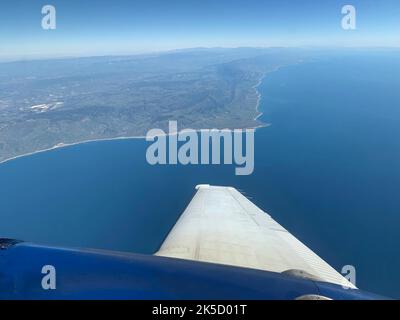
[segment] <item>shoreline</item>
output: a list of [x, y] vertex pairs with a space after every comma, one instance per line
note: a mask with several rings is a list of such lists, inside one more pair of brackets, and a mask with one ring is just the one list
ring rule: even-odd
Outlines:
[[[262, 97], [262, 95], [258, 88], [262, 83], [267, 76], [271, 73], [273, 73], [279, 71], [283, 66], [278, 66], [269, 71], [265, 72], [261, 77], [258, 83], [254, 86], [253, 87], [256, 91], [256, 93], [258, 96], [256, 107], [256, 111], [257, 115], [256, 116], [253, 120], [257, 121], [264, 113], [265, 112], [260, 111], [259, 108]], [[266, 123], [265, 127], [266, 126], [269, 126], [270, 124]]]
[[[48, 148], [19, 155], [0, 161], [0, 165], [10, 162], [17, 159], [32, 156], [38, 154], [57, 150], [58, 149], [66, 148], [75, 146], [80, 145], [98, 142], [114, 141], [121, 140], [136, 140], [142, 139], [146, 140], [147, 136], [133, 136], [131, 137], [120, 137], [110, 138], [94, 139], [81, 141], [67, 144], [63, 143], [58, 144], [50, 148]], [[267, 127], [271, 124], [266, 124], [250, 128], [242, 128], [242, 130], [251, 130], [251, 129], [255, 130]], [[170, 136], [175, 135], [180, 132], [175, 132], [171, 133], [166, 133], [165, 136]], [[202, 129], [194, 130], [199, 133]], [[207, 129], [210, 130], [212, 129]]]
[[10, 158], [0, 161], [0, 165], [20, 158], [31, 156], [37, 154], [56, 150], [58, 149], [70, 147], [82, 144], [86, 144], [96, 142], [108, 141], [121, 140], [140, 139], [144, 139], [147, 137], [143, 136], [133, 136], [131, 137], [123, 137], [107, 138], [95, 139], [85, 140], [77, 142], [71, 143], [60, 143], [52, 147], [40, 150], [27, 153]]
[[[31, 152], [19, 155], [0, 161], [0, 165], [4, 164], [17, 159], [55, 150], [74, 146], [84, 144], [106, 141], [123, 140], [146, 139], [146, 136], [130, 136], [126, 137], [125, 136], [121, 137], [107, 138], [92, 139], [86, 140], [70, 143], [60, 143], [52, 147]], [[252, 88], [256, 91], [257, 97], [257, 102], [255, 107], [256, 115], [253, 120], [256, 121], [264, 114], [259, 109], [260, 104], [262, 95], [258, 88], [262, 83], [266, 76], [271, 73], [278, 71], [282, 66], [278, 66], [270, 71], [265, 72], [260, 78], [258, 82]], [[268, 127], [271, 124], [265, 123], [254, 127], [248, 128], [241, 128], [242, 130], [253, 129], [255, 130]], [[167, 136], [177, 134], [175, 133], [168, 133]], [[199, 132], [203, 129], [198, 129], [195, 131]]]

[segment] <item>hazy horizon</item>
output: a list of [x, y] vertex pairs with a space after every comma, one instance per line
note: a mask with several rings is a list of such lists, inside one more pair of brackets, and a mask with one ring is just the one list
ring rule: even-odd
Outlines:
[[237, 46], [239, 47], [230, 47], [217, 46], [213, 47], [193, 47], [169, 49], [154, 51], [132, 52], [116, 52], [92, 54], [60, 55], [48, 55], [17, 57], [12, 57], [6, 58], [0, 56], [0, 63], [7, 63], [29, 61], [52, 60], [74, 59], [110, 57], [125, 57], [146, 56], [164, 54], [176, 53], [190, 51], [213, 50], [258, 49], [288, 49], [311, 50], [399, 50], [400, 46], [341, 46], [343, 47], [335, 46], [287, 46], [253, 47]]
[[[247, 47], [379, 47], [400, 48], [400, 2], [388, 0], [378, 2], [370, 0], [355, 0], [350, 3], [337, 0], [318, 3], [308, 0], [300, 2], [271, 0], [267, 1], [255, 0], [221, 1], [215, 2], [207, 0], [198, 3], [176, 0], [167, 2], [158, 0], [142, 1], [119, 0], [112, 2], [105, 1], [87, 2], [54, 0], [48, 3], [37, 0], [27, 2], [22, 0], [11, 1], [5, 0], [0, 5], [0, 29], [5, 30], [0, 37], [0, 61], [45, 58], [101, 56], [108, 55], [125, 55], [155, 53], [188, 48], [207, 48], [222, 47], [226, 48]], [[46, 3], [56, 8], [56, 30], [46, 30], [42, 29], [42, 8]], [[343, 17], [342, 8], [348, 4], [356, 9], [356, 30], [343, 30], [341, 23]]]

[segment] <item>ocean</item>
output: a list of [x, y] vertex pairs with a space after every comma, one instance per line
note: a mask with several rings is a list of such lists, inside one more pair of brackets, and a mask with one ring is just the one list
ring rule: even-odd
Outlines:
[[333, 55], [298, 65], [285, 67], [267, 75], [259, 87], [261, 95], [260, 111], [264, 112], [260, 119], [271, 126], [256, 130], [255, 153], [255, 172], [249, 176], [235, 176], [234, 167], [229, 165], [209, 165], [187, 166], [178, 165], [154, 166], [147, 164], [145, 155], [149, 142], [139, 139], [90, 142], [27, 156], [0, 165], [0, 236], [53, 245], [96, 248], [145, 253], [155, 252], [194, 194], [196, 185], [201, 183], [233, 186], [243, 191], [249, 198], [339, 271], [347, 264], [356, 267], [357, 286], [362, 289], [400, 299], [400, 231], [400, 59], [398, 53], [384, 52]]

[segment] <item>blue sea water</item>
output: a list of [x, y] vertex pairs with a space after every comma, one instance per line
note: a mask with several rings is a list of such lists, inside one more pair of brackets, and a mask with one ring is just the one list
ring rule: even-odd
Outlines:
[[145, 153], [149, 143], [143, 140], [120, 140], [87, 143], [24, 157], [0, 165], [0, 236], [62, 246], [89, 247], [147, 253], [152, 253], [157, 249], [195, 192], [194, 186], [201, 183], [234, 186], [243, 191], [257, 204], [339, 271], [345, 265], [354, 265], [357, 272], [357, 286], [365, 290], [400, 298], [400, 231], [400, 58], [398, 54], [381, 52], [334, 56], [284, 68], [267, 76], [259, 87], [262, 96], [260, 108], [264, 113], [260, 119], [272, 125], [256, 131], [255, 172], [249, 176], [235, 176], [233, 166], [151, 166], [146, 162]]

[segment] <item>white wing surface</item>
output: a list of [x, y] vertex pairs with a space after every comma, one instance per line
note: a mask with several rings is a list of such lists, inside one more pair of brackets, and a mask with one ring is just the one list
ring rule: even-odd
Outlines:
[[198, 185], [196, 194], [169, 234], [156, 255], [161, 256], [185, 259], [257, 269], [281, 273], [285, 272], [318, 280], [356, 288], [351, 283], [274, 220], [234, 188], [203, 185]]

